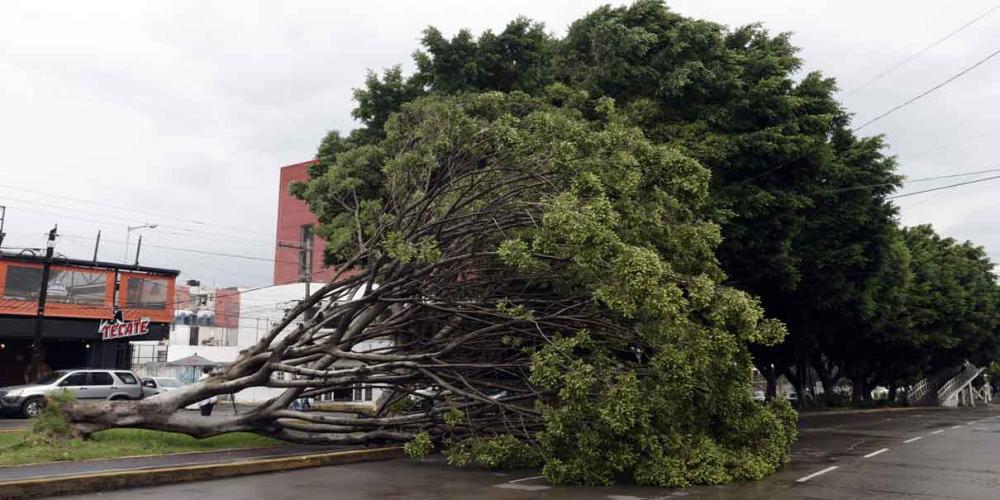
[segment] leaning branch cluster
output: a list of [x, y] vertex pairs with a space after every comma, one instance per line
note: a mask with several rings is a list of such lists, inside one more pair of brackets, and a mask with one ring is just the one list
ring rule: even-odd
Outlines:
[[[459, 437], [515, 434], [529, 441], [542, 426], [535, 401], [548, 396], [530, 383], [530, 348], [545, 344], [558, 334], [587, 328], [613, 332], [617, 327], [604, 321], [591, 301], [563, 291], [557, 294], [541, 283], [557, 282], [562, 263], [545, 255], [544, 281], [527, 269], [513, 269], [500, 261], [496, 250], [502, 241], [539, 224], [547, 194], [560, 187], [539, 158], [537, 165], [505, 165], [505, 158], [488, 152], [473, 154], [468, 152], [441, 158], [437, 169], [402, 174], [387, 186], [383, 215], [374, 227], [362, 228], [363, 215], [353, 192], [333, 200], [355, 214], [358, 224], [354, 255], [332, 281], [296, 306], [257, 343], [241, 353], [236, 361], [205, 381], [139, 402], [120, 402], [73, 406], [70, 417], [84, 433], [111, 427], [138, 427], [175, 431], [201, 437], [236, 431], [251, 431], [299, 443], [344, 444], [409, 440], [418, 432]], [[384, 389], [372, 413], [329, 414], [288, 410], [293, 401], [302, 397], [316, 397], [358, 384]], [[214, 395], [233, 394], [252, 387], [283, 388], [279, 396], [239, 415], [202, 417], [177, 410]]]

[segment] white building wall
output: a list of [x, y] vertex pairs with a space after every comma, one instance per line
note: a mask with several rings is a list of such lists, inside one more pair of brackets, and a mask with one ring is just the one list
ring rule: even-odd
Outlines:
[[[240, 290], [240, 316], [237, 329], [235, 333], [236, 346], [226, 346], [190, 345], [190, 325], [174, 325], [171, 331], [168, 349], [167, 361], [171, 362], [193, 355], [197, 355], [216, 362], [229, 363], [235, 360], [241, 351], [254, 345], [269, 332], [272, 327], [281, 321], [287, 311], [295, 307], [306, 295], [305, 283], [295, 283], [256, 290], [252, 289]], [[284, 389], [256, 387], [236, 393], [236, 402], [249, 403], [260, 403], [279, 396]], [[360, 344], [355, 350], [362, 352], [391, 345], [391, 340], [376, 340]], [[365, 388], [359, 388], [363, 400], [366, 394], [371, 393], [371, 401], [352, 402], [352, 404], [370, 405], [379, 398], [382, 390], [373, 388], [366, 393]], [[199, 337], [204, 338], [215, 327], [199, 326]], [[310, 283], [310, 291], [316, 291], [326, 283]], [[293, 322], [285, 331], [293, 331], [299, 322]], [[290, 373], [277, 376], [291, 377]]]

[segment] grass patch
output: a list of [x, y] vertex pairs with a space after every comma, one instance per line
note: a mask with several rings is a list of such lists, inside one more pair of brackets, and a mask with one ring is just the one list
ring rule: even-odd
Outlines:
[[181, 434], [137, 429], [113, 429], [95, 433], [91, 440], [72, 439], [57, 443], [43, 442], [32, 438], [32, 432], [0, 433], [0, 466], [107, 458], [116, 458], [133, 456], [262, 447], [280, 444], [276, 440], [248, 433], [233, 433], [205, 439], [198, 439]]

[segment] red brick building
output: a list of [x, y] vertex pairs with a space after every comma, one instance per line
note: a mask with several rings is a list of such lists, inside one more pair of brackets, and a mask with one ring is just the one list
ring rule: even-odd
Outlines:
[[308, 276], [312, 282], [325, 282], [331, 279], [336, 269], [323, 266], [324, 243], [322, 239], [314, 234], [314, 229], [318, 224], [318, 220], [310, 211], [306, 203], [297, 199], [289, 193], [289, 186], [295, 182], [308, 180], [308, 167], [317, 161], [313, 160], [282, 167], [280, 173], [276, 235], [277, 239], [273, 279], [275, 284], [284, 284], [301, 281]]

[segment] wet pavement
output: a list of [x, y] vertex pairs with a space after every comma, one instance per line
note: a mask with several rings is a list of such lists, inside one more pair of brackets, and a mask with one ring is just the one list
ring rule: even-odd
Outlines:
[[30, 428], [30, 423], [27, 419], [8, 417], [0, 417], [0, 432], [8, 431], [23, 430]]
[[760, 482], [679, 490], [625, 486], [588, 488], [549, 486], [534, 470], [506, 474], [449, 468], [439, 456], [421, 462], [405, 460], [346, 465], [187, 484], [131, 490], [66, 498], [89, 499], [164, 499], [189, 498], [238, 499], [262, 498], [275, 499], [327, 498], [340, 499], [458, 499], [475, 498], [511, 500], [560, 499], [625, 499], [704, 498], [748, 499], [781, 498], [840, 499], [950, 498], [963, 499], [1000, 498], [1000, 408], [946, 410], [888, 411], [858, 414], [810, 415], [800, 421], [801, 438], [793, 449], [792, 462], [778, 473]]

